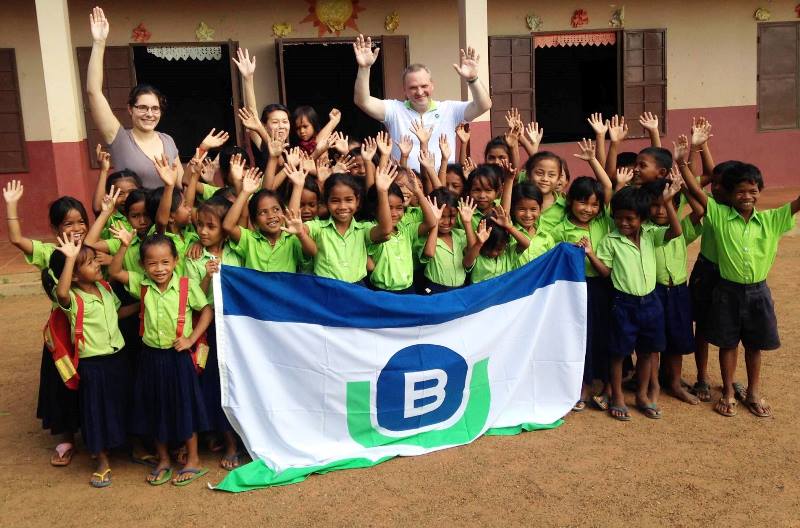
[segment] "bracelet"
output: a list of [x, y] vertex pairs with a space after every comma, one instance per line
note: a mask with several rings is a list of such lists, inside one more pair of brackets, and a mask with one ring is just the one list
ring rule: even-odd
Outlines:
[[469, 84], [473, 84], [480, 78], [477, 76], [474, 78], [466, 81], [468, 85]]
[[7, 217], [7, 220], [19, 220], [19, 217]]

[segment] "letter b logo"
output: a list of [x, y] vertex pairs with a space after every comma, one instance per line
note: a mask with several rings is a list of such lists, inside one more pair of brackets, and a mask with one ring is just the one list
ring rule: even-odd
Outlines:
[[421, 344], [404, 348], [393, 355], [379, 375], [376, 390], [377, 421], [380, 427], [392, 431], [407, 431], [443, 422], [452, 417], [461, 405], [466, 381], [467, 365], [463, 357], [452, 350], [443, 346], [428, 344]]

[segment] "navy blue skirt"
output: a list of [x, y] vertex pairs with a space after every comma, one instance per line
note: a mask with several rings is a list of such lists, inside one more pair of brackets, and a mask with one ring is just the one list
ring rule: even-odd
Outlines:
[[227, 432], [234, 431], [222, 408], [221, 401], [221, 392], [216, 340], [215, 324], [212, 322], [207, 331], [207, 339], [209, 347], [208, 359], [204, 370], [199, 379], [205, 405], [206, 414], [208, 419], [208, 425], [210, 430], [218, 432]]
[[137, 370], [133, 392], [133, 409], [130, 429], [133, 434], [144, 436], [161, 443], [181, 443], [189, 439], [194, 433], [207, 430], [208, 423], [204, 402], [197, 375], [189, 353], [177, 351], [173, 348], [167, 349], [156, 349], [143, 344], [137, 362]]
[[130, 390], [129, 363], [123, 352], [119, 352], [109, 355], [86, 358], [79, 361], [78, 372], [80, 377], [79, 394], [82, 436], [90, 452], [94, 454], [123, 445], [127, 442], [127, 431], [126, 422]]
[[80, 417], [78, 391], [68, 389], [62, 380], [54, 363], [49, 349], [43, 344], [37, 407], [37, 416], [42, 422], [42, 428], [50, 430], [53, 435], [68, 433], [76, 433], [80, 427]]

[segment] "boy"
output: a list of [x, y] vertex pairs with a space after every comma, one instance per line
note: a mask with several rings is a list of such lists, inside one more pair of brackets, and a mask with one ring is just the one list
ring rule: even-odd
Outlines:
[[653, 196], [645, 190], [631, 187], [623, 189], [612, 198], [611, 207], [616, 229], [601, 242], [595, 255], [587, 238], [581, 241], [592, 264], [602, 277], [610, 276], [614, 287], [609, 346], [612, 401], [609, 410], [612, 417], [621, 421], [630, 421], [630, 415], [625, 404], [622, 389], [622, 367], [624, 358], [630, 356], [637, 349], [637, 378], [636, 405], [648, 418], [657, 419], [662, 418], [657, 403], [659, 393], [658, 374], [658, 355], [666, 346], [663, 308], [656, 292], [656, 261], [655, 248], [682, 234], [680, 222], [671, 201], [680, 188], [680, 180], [672, 181], [662, 194], [670, 227], [642, 225], [649, 215]]
[[737, 404], [733, 379], [737, 363], [737, 348], [740, 340], [745, 348], [748, 385], [743, 403], [755, 416], [763, 418], [772, 416], [771, 406], [760, 395], [761, 350], [777, 350], [780, 346], [773, 301], [766, 280], [775, 258], [780, 237], [794, 227], [794, 216], [800, 209], [800, 198], [777, 209], [757, 211], [755, 206], [763, 186], [763, 178], [758, 168], [750, 164], [737, 162], [722, 173], [722, 186], [727, 196], [729, 205], [722, 204], [712, 197], [706, 196], [692, 177], [687, 183], [691, 192], [705, 209], [705, 219], [710, 225], [716, 244], [720, 278], [712, 296], [711, 319], [706, 339], [720, 348], [720, 367], [723, 384], [722, 396], [715, 406], [715, 411], [726, 417], [735, 416]]

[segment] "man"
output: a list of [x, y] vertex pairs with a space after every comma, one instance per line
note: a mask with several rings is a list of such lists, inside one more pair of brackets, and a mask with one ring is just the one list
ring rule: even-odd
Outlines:
[[369, 84], [370, 69], [377, 59], [380, 49], [372, 49], [371, 38], [359, 35], [353, 46], [358, 69], [354, 90], [354, 103], [369, 116], [384, 123], [394, 142], [392, 157], [401, 158], [397, 143], [403, 135], [411, 135], [413, 144], [408, 163], [409, 168], [419, 171], [419, 139], [411, 132], [412, 122], [421, 120], [425, 129], [430, 130], [430, 140], [428, 144], [428, 152], [432, 153], [438, 166], [440, 159], [439, 138], [442, 133], [447, 137], [451, 149], [450, 162], [454, 161], [456, 152], [455, 129], [460, 122], [471, 121], [491, 108], [491, 100], [487, 89], [478, 77], [478, 55], [473, 48], [460, 51], [460, 64], [453, 64], [453, 68], [466, 81], [472, 96], [472, 102], [432, 100], [434, 86], [429, 69], [421, 64], [413, 64], [407, 67], [403, 74], [403, 82], [406, 100], [381, 100], [370, 95]]

